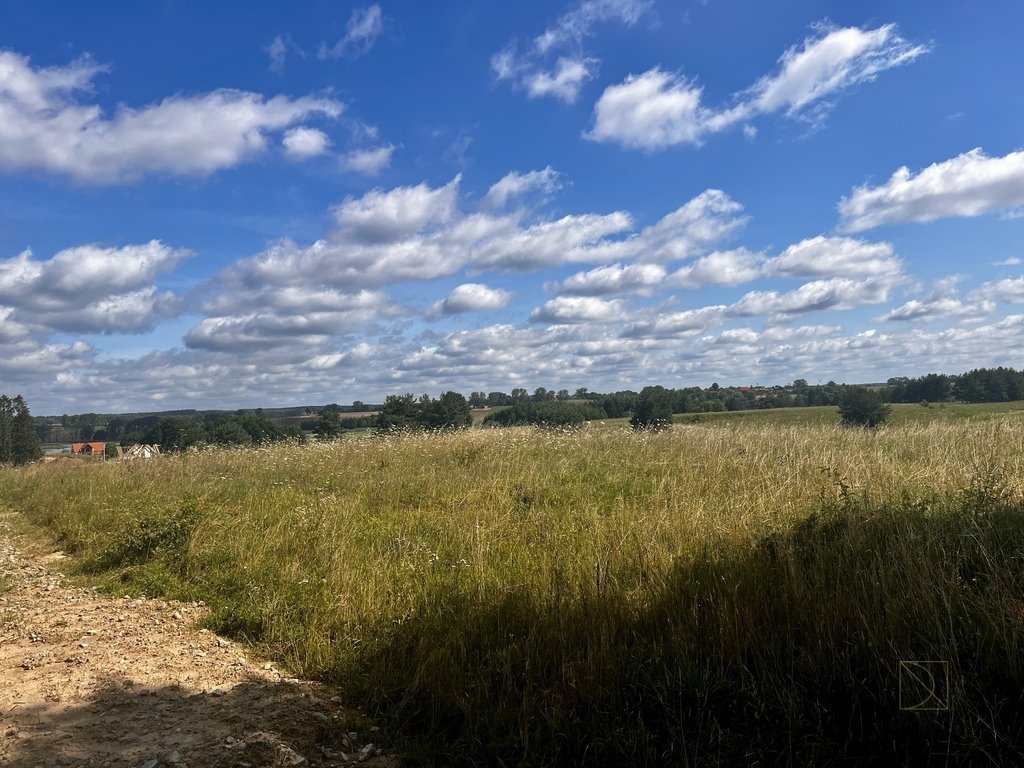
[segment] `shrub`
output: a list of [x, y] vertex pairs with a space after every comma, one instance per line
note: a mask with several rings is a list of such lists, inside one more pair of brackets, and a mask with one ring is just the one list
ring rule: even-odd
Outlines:
[[838, 407], [843, 425], [873, 428], [885, 423], [891, 413], [891, 407], [885, 401], [882, 393], [869, 390], [865, 388], [851, 388], [846, 390], [842, 396]]

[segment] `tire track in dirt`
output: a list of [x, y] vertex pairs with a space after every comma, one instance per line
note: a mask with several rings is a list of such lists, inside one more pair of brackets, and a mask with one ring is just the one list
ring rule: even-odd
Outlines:
[[328, 687], [287, 677], [272, 664], [250, 658], [241, 646], [194, 625], [206, 612], [205, 606], [144, 599], [111, 599], [90, 590], [65, 586], [59, 569], [60, 552], [32, 559], [19, 553], [0, 514], [0, 765], [10, 768], [78, 766], [93, 768], [260, 768], [264, 766], [397, 766], [398, 759], [379, 750], [380, 732], [340, 705]]

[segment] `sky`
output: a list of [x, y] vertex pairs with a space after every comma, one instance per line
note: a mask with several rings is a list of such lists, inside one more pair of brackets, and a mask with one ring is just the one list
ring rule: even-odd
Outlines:
[[8, 7], [0, 34], [0, 392], [23, 393], [36, 414], [378, 402], [388, 393], [590, 387], [591, 391], [692, 386], [874, 381], [993, 365], [1020, 366], [1024, 342], [1024, 52], [1022, 3], [681, 0], [576, 0], [572, 2], [244, 2], [60, 3], [41, 0]]

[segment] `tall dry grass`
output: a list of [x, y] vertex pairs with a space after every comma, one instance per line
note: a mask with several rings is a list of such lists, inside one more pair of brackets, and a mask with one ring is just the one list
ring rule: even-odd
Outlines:
[[[1024, 719], [1024, 424], [998, 420], [862, 431], [825, 426], [677, 427], [670, 432], [490, 430], [344, 441], [332, 444], [198, 452], [147, 463], [34, 467], [0, 472], [0, 501], [56, 534], [86, 573], [114, 590], [207, 600], [217, 629], [248, 637], [305, 675], [338, 682], [351, 701], [373, 710], [412, 751], [442, 763], [732, 764], [759, 755], [768, 763], [825, 764], [834, 759], [913, 761], [927, 754], [1015, 759]], [[948, 711], [907, 711], [900, 708], [900, 661], [945, 661], [951, 673]]]

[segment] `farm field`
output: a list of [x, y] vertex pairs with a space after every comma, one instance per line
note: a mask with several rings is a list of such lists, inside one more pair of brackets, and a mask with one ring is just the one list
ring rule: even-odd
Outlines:
[[[411, 760], [444, 764], [736, 764], [760, 756], [766, 763], [825, 764], [842, 759], [912, 762], [915, 755], [947, 755], [951, 764], [983, 757], [1007, 764], [1019, 761], [1024, 709], [1024, 425], [1018, 403], [1005, 406], [897, 407], [893, 425], [872, 432], [822, 423], [834, 408], [711, 414], [663, 433], [638, 434], [605, 423], [574, 432], [500, 429], [190, 453], [130, 465], [44, 466], [0, 470], [0, 503], [69, 551], [80, 579], [111, 591], [209, 603], [209, 626], [255, 644], [301, 676], [337, 683], [349, 702], [379, 720], [387, 737]], [[922, 660], [941, 672], [927, 692], [901, 663]], [[767, 421], [793, 413], [809, 421]]]
[[[763, 409], [699, 413], [676, 414], [673, 419], [675, 424], [724, 426], [747, 425], [838, 425], [840, 420], [837, 408], [833, 406], [814, 406], [810, 407]], [[1024, 419], [1024, 400], [998, 403], [934, 403], [926, 407], [919, 404], [893, 404], [889, 424], [896, 425], [968, 420], [980, 420], [1010, 418]], [[615, 428], [628, 427], [629, 418], [604, 420], [601, 424]]]

